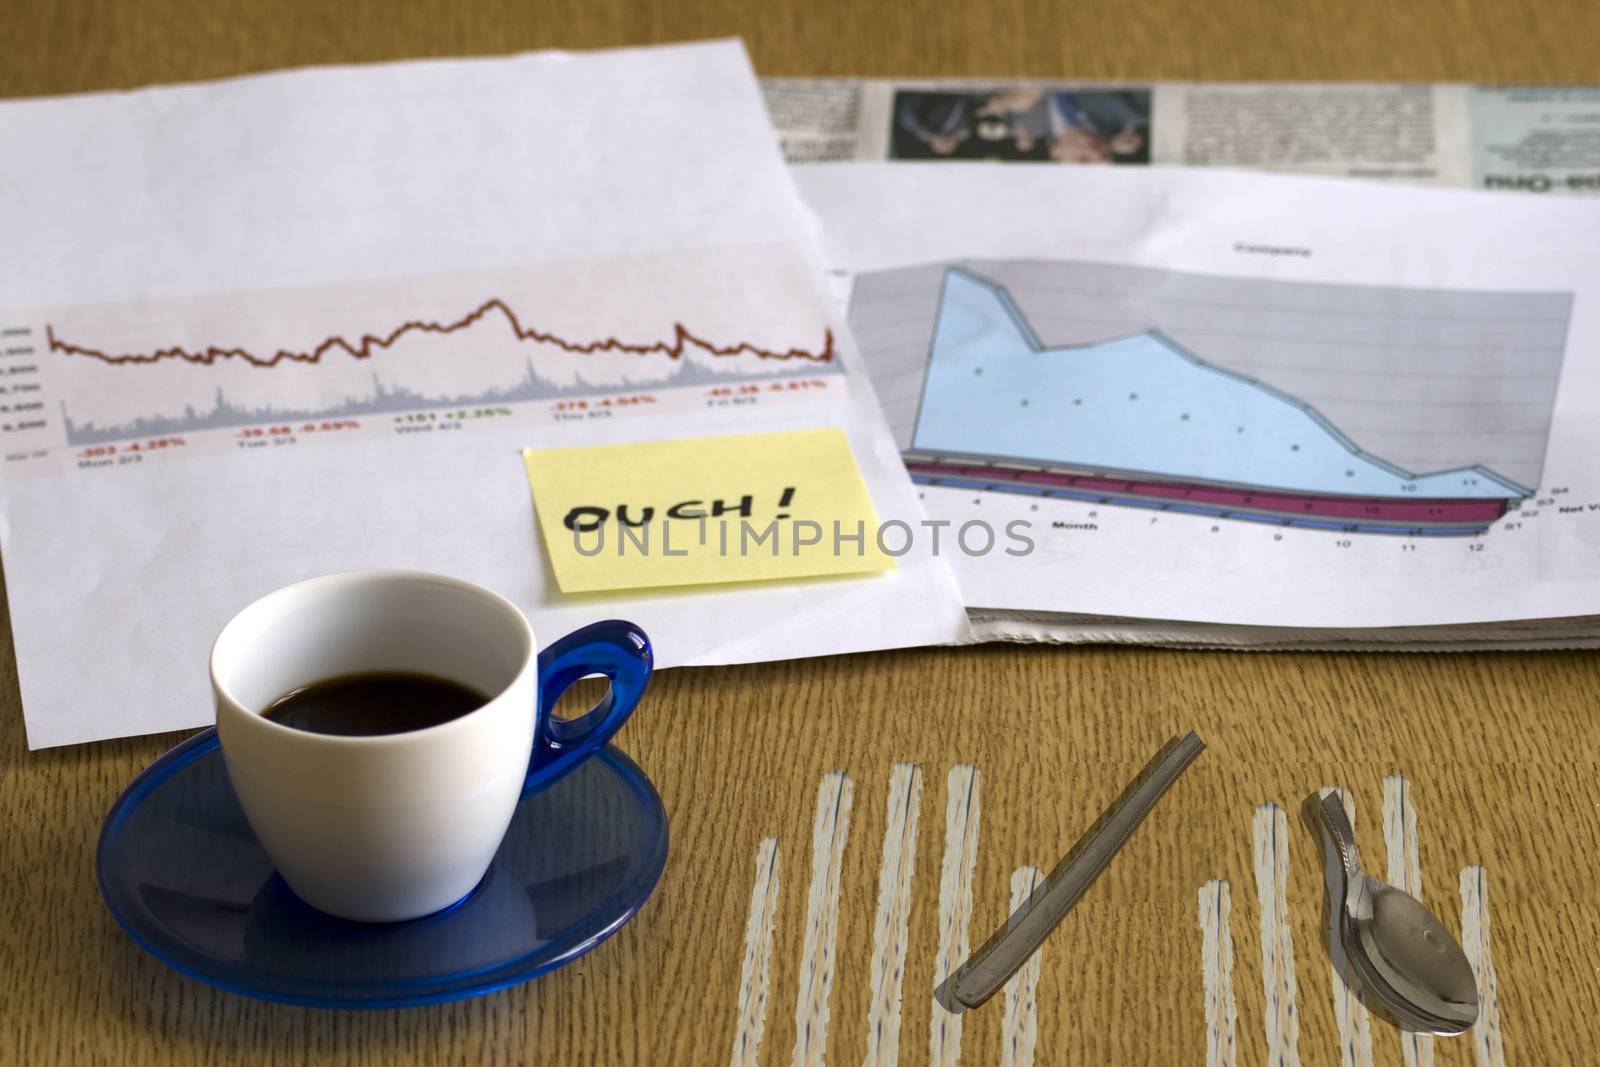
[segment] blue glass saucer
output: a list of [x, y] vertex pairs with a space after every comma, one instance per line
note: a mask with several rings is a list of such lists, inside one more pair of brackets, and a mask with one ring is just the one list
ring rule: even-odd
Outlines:
[[279, 1002], [339, 1008], [388, 1008], [442, 1002], [492, 992], [542, 975], [588, 952], [627, 923], [654, 890], [667, 858], [668, 832], [664, 808], [651, 782], [627, 756], [610, 745], [558, 777], [532, 775], [499, 852], [477, 889], [441, 913], [398, 924], [365, 924], [336, 919], [308, 907], [287, 888], [252, 832], [233, 791], [213, 728], [195, 735], [151, 764], [122, 794], [105, 822], [96, 854], [100, 889], [114, 918], [143, 949], [184, 974], [234, 992]]

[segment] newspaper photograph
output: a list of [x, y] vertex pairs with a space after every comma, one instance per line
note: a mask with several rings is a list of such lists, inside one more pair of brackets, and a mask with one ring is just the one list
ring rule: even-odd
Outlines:
[[902, 89], [895, 91], [888, 157], [897, 160], [929, 160], [948, 159], [1136, 164], [1150, 162], [1151, 92], [1147, 89], [1121, 90], [1088, 89], [1076, 90], [1014, 89], [994, 92]]

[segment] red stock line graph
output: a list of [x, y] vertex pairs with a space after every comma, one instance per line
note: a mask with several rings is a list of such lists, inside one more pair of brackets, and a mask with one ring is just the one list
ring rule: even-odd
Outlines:
[[[272, 421], [315, 421], [393, 415], [422, 410], [562, 400], [650, 389], [714, 386], [806, 374], [841, 374], [832, 331], [824, 329], [820, 347], [765, 347], [745, 339], [719, 343], [676, 322], [665, 340], [628, 341], [614, 335], [593, 339], [573, 338], [525, 324], [508, 301], [493, 296], [456, 319], [411, 318], [382, 333], [332, 333], [306, 348], [210, 344], [117, 347], [84, 338], [75, 327], [44, 324], [45, 349], [67, 366], [139, 369], [140, 388], [113, 388], [98, 373], [60, 406], [68, 443], [75, 446], [254, 425]], [[415, 346], [423, 338], [472, 332], [457, 355]], [[294, 366], [316, 370], [310, 379], [283, 373]], [[339, 370], [366, 364], [372, 371], [355, 375]], [[156, 374], [162, 365], [179, 372], [177, 376]]]
[[817, 352], [794, 347], [786, 350], [767, 349], [742, 340], [723, 346], [691, 333], [682, 323], [675, 323], [672, 340], [630, 344], [613, 336], [591, 341], [576, 341], [523, 325], [513, 308], [498, 297], [489, 299], [464, 316], [451, 322], [408, 320], [384, 335], [364, 334], [355, 343], [340, 335], [331, 335], [305, 351], [281, 349], [266, 357], [241, 347], [210, 346], [198, 352], [176, 345], [144, 352], [114, 354], [57, 337], [53, 324], [45, 324], [49, 351], [97, 360], [110, 365], [149, 364], [172, 360], [209, 366], [221, 360], [237, 360], [252, 367], [271, 368], [285, 361], [316, 364], [329, 352], [341, 351], [357, 360], [369, 359], [376, 352], [387, 349], [410, 333], [451, 334], [473, 327], [491, 313], [499, 312], [517, 341], [553, 346], [572, 354], [619, 353], [641, 355], [662, 355], [677, 361], [691, 347], [714, 357], [750, 356], [767, 360], [831, 363], [834, 359], [834, 340], [831, 330], [825, 330], [823, 345]]

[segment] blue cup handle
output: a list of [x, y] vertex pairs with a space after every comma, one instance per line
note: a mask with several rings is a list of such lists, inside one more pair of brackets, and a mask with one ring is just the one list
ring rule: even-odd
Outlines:
[[[557, 640], [538, 655], [539, 723], [525, 787], [546, 785], [570, 771], [606, 744], [634, 711], [645, 692], [653, 670], [653, 653], [647, 636], [634, 624], [617, 619], [593, 623]], [[596, 674], [609, 680], [608, 692], [591, 711], [571, 719], [557, 719], [552, 712], [563, 694], [575, 681]]]

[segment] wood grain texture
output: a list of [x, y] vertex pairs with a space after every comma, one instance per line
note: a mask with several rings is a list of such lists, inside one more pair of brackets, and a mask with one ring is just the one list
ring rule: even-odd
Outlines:
[[795, 1040], [791, 1062], [797, 1067], [821, 1067], [825, 1063], [830, 1021], [830, 1001], [835, 970], [839, 899], [843, 882], [843, 859], [846, 853], [853, 794], [853, 781], [844, 772], [832, 771], [824, 776], [818, 790], [811, 845], [811, 879], [807, 895], [807, 910], [794, 1019]]
[[916, 862], [916, 849], [921, 799], [921, 769], [914, 764], [898, 762], [892, 766], [885, 809], [886, 824], [880, 866], [870, 974], [871, 1000], [867, 1017], [865, 1067], [891, 1066], [898, 1061], [899, 1035], [902, 1028], [904, 964], [909, 947], [907, 935]]
[[763, 838], [758, 848], [745, 941], [745, 953], [740, 972], [737, 1025], [730, 1063], [733, 1067], [754, 1067], [758, 1064], [768, 1005], [776, 904], [781, 890], [781, 864], [776, 838]]
[[[1024, 864], [1048, 869], [1162, 741], [1193, 727], [1210, 746], [1046, 946], [1037, 991], [1037, 1063], [1205, 1063], [1206, 1037], [1195, 888], [1214, 878], [1252, 887], [1251, 812], [1264, 801], [1292, 810], [1315, 784], [1344, 783], [1365, 813], [1381, 810], [1383, 775], [1403, 773], [1426, 800], [1427, 830], [1419, 855], [1426, 903], [1459, 928], [1458, 871], [1480, 862], [1493, 880], [1494, 963], [1506, 1063], [1576, 1063], [1600, 1060], [1600, 903], [1592, 851], [1600, 834], [1600, 673], [1594, 655], [1346, 656], [1002, 647], [915, 651], [662, 675], [620, 741], [657, 782], [673, 825], [673, 850], [659, 891], [634, 922], [589, 957], [537, 982], [452, 1006], [370, 1013], [301, 1009], [248, 1001], [180, 977], [140, 951], [115, 927], [95, 892], [91, 854], [102, 817], [122, 787], [179, 735], [26, 753], [8, 627], [0, 667], [0, 834], [12, 869], [0, 890], [0, 1064], [160, 1064], [698, 1064], [726, 1059], [734, 1036], [755, 848], [773, 835], [788, 861], [776, 913], [763, 1064], [790, 1056], [805, 919], [804, 881], [818, 780], [838, 768], [857, 783], [852, 846], [843, 855], [828, 1061], [864, 1060], [874, 915], [891, 763], [917, 762], [935, 783], [955, 763], [982, 769], [984, 828], [973, 884], [975, 916], [1005, 915], [1010, 873]], [[1600, 82], [1600, 6], [1589, 0], [1469, 0], [1280, 5], [1248, 0], [1070, 5], [1023, 0], [970, 4], [699, 0], [666, 6], [605, 0], [241, 3], [20, 1], [0, 6], [0, 95], [35, 95], [221, 76], [288, 65], [612, 45], [743, 33], [764, 72], [1200, 78], [1381, 78]], [[1308, 1067], [1337, 1063], [1331, 989], [1319, 937], [1320, 879], [1313, 842], [1292, 819], [1288, 906], [1299, 971], [1300, 1057]], [[940, 869], [931, 859], [914, 871], [899, 1062], [927, 1063]], [[1236, 981], [1240, 1063], [1264, 1063], [1262, 983]], [[991, 1063], [1002, 1041], [999, 1004], [964, 1018], [963, 1063]], [[1261, 959], [1253, 894], [1240, 892], [1231, 929], [1239, 965]], [[117, 640], [114, 620], [84, 620], [84, 670], [92, 670], [94, 642]], [[940, 856], [939, 788], [929, 789], [923, 855]], [[1439, 1067], [1475, 1063], [1470, 1040], [1437, 1042]], [[1401, 1043], [1385, 1033], [1373, 1049], [1378, 1067], [1401, 1067]], [[1380, 819], [1368, 816], [1357, 830], [1366, 854], [1383, 855]]]
[[1251, 818], [1252, 851], [1255, 874], [1263, 999], [1262, 1019], [1267, 1060], [1271, 1067], [1301, 1067], [1299, 1052], [1299, 1003], [1293, 929], [1289, 922], [1287, 889], [1289, 868], [1290, 840], [1287, 817], [1282, 805], [1269, 802], [1258, 805]]
[[1489, 916], [1487, 874], [1480, 865], [1461, 870], [1460, 887], [1463, 911], [1463, 949], [1472, 965], [1478, 991], [1479, 1017], [1471, 1031], [1478, 1067], [1503, 1067], [1506, 1063], [1497, 976], [1491, 949], [1491, 920]]
[[[1036, 1053], [1037, 1035], [1037, 985], [1042, 966], [1042, 946], [1022, 966], [1004, 986], [1003, 993], [1002, 1039], [999, 1062], [1001, 1067], [1032, 1067]], [[1015, 916], [1028, 902], [1044, 880], [1043, 872], [1035, 866], [1022, 866], [1012, 873], [1011, 884], [1010, 915]]]
[[[1233, 990], [1234, 962], [1231, 931], [1231, 891], [1227, 881], [1213, 880], [1200, 888], [1197, 898], [1197, 915], [1202, 937], [1202, 975], [1205, 983], [1206, 1067], [1233, 1067], [1237, 1062], [1237, 1005]], [[1273, 1048], [1269, 1039], [1268, 1050], [1271, 1059]]]
[[[981, 773], [969, 762], [952, 767], [946, 779], [944, 848], [938, 891], [938, 932], [934, 960], [934, 987], [949, 980], [959, 965], [970, 957], [970, 933], [974, 896], [974, 879], [981, 834]], [[950, 1011], [937, 1000], [930, 1000], [929, 1063], [935, 1067], [954, 1067], [959, 1063], [966, 1011]]]

